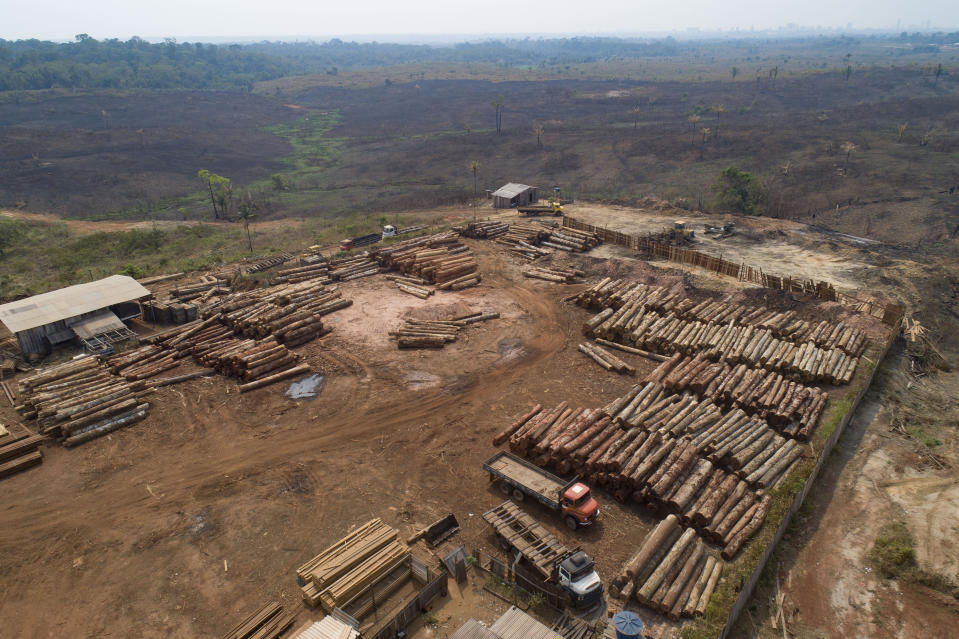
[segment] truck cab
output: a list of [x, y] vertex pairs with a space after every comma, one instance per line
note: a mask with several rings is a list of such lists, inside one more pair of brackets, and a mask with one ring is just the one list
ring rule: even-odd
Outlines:
[[354, 247], [354, 243], [352, 239], [344, 239], [340, 241], [339, 250], [342, 251], [351, 251]]
[[382, 238], [385, 239], [389, 237], [393, 237], [396, 236], [396, 230], [395, 226], [391, 225], [384, 225], [382, 233]]
[[589, 487], [581, 482], [576, 482], [566, 488], [561, 497], [560, 503], [564, 520], [569, 528], [574, 530], [578, 527], [592, 524], [597, 518], [599, 514], [599, 508], [598, 504], [591, 494]]
[[600, 578], [596, 572], [593, 561], [584, 551], [576, 551], [563, 560], [557, 569], [559, 584], [567, 591], [574, 606], [579, 607], [591, 606], [601, 598], [603, 593], [603, 586]]

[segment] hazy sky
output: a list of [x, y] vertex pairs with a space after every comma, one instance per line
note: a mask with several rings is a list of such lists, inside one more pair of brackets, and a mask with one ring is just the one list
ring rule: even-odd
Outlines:
[[850, 23], [854, 29], [927, 27], [938, 30], [959, 26], [959, 3], [955, 0], [796, 0], [787, 3], [780, 0], [659, 0], [483, 0], [469, 3], [462, 0], [19, 0], [0, 0], [0, 37], [7, 39], [35, 38], [65, 40], [83, 32], [97, 38], [141, 36], [146, 38], [251, 37], [313, 36], [317, 38], [366, 34], [409, 35], [464, 34], [496, 35], [657, 32], [695, 28], [706, 30], [771, 29], [792, 23], [803, 26], [844, 27]]

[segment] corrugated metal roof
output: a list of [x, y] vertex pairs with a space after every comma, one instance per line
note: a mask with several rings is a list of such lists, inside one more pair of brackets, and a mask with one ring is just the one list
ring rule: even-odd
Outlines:
[[150, 295], [150, 291], [128, 276], [114, 275], [97, 281], [80, 284], [37, 295], [10, 303], [0, 305], [0, 320], [13, 334], [108, 307], [112, 305], [139, 299]]
[[479, 622], [473, 619], [469, 619], [466, 623], [457, 630], [449, 639], [501, 639], [501, 637]]
[[516, 183], [508, 183], [493, 193], [493, 196], [498, 197], [512, 198], [529, 189], [535, 188], [527, 185]]
[[561, 635], [557, 634], [541, 623], [521, 610], [513, 606], [505, 613], [491, 626], [491, 630], [503, 639], [564, 639]]
[[354, 628], [328, 615], [297, 635], [294, 639], [355, 639], [360, 635]]

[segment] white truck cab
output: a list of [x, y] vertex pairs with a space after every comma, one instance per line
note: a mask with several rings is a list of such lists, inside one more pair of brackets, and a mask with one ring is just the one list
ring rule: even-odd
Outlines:
[[576, 551], [561, 562], [558, 568], [558, 577], [560, 585], [567, 591], [574, 606], [581, 607], [589, 606], [595, 603], [603, 596], [603, 586], [601, 580], [594, 568], [594, 561], [584, 551]]
[[396, 236], [396, 230], [395, 226], [391, 225], [387, 225], [383, 227], [382, 236], [383, 239], [390, 237]]

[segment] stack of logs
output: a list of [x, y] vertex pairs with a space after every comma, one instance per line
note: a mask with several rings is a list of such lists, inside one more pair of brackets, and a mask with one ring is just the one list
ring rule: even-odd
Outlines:
[[364, 253], [355, 257], [335, 258], [330, 260], [328, 273], [330, 278], [335, 281], [346, 281], [374, 275], [380, 272], [379, 264], [371, 257], [369, 253]]
[[478, 284], [481, 278], [477, 271], [478, 267], [475, 257], [467, 246], [459, 244], [459, 236], [455, 233], [441, 233], [396, 244], [388, 248], [380, 249], [376, 254], [377, 261], [383, 266], [423, 280], [441, 289], [459, 290]]
[[294, 255], [290, 253], [283, 253], [272, 257], [260, 260], [245, 268], [247, 273], [257, 273], [282, 264], [294, 258]]
[[583, 271], [572, 269], [564, 269], [553, 267], [549, 268], [543, 267], [531, 267], [523, 271], [523, 275], [528, 278], [534, 278], [559, 283], [571, 283], [575, 282], [576, 278], [581, 278], [586, 275]]
[[579, 345], [578, 350], [607, 370], [616, 372], [620, 374], [627, 374], [631, 375], [635, 373], [636, 369], [623, 361], [605, 349], [595, 345], [587, 343], [583, 343]]
[[779, 371], [801, 381], [823, 381], [835, 384], [846, 384], [850, 382], [858, 364], [858, 357], [845, 352], [840, 348], [825, 350], [808, 341], [798, 345], [786, 340], [777, 338], [773, 328], [764, 328], [754, 325], [718, 324], [682, 319], [682, 307], [690, 300], [661, 287], [640, 284], [607, 295], [593, 287], [574, 298], [582, 305], [593, 306], [598, 298], [612, 303], [583, 325], [584, 334], [662, 353], [700, 353], [707, 358], [735, 364], [741, 363]]
[[656, 526], [645, 539], [637, 552], [624, 566], [618, 580], [625, 584], [620, 595], [627, 600], [632, 596], [643, 605], [667, 616], [673, 620], [705, 613], [705, 609], [722, 573], [723, 562], [712, 555], [695, 535], [693, 529], [683, 529], [675, 515], [670, 515]]
[[492, 239], [509, 231], [509, 224], [504, 222], [486, 221], [481, 221], [477, 222], [472, 222], [464, 226], [453, 227], [454, 230], [464, 237], [479, 239]]
[[387, 279], [393, 281], [399, 290], [408, 294], [413, 295], [421, 299], [426, 299], [435, 293], [435, 288], [428, 286], [426, 280], [417, 277], [405, 276], [387, 276]]
[[741, 408], [747, 413], [757, 415], [791, 437], [806, 440], [814, 430], [824, 409], [829, 394], [819, 389], [794, 382], [778, 374], [761, 368], [750, 369], [744, 363], [732, 368], [723, 362], [714, 363], [700, 355], [690, 357], [677, 353], [646, 376], [645, 382], [662, 382], [666, 389], [678, 393], [688, 390], [698, 396], [714, 403]]
[[147, 389], [144, 382], [128, 382], [115, 375], [93, 356], [85, 356], [62, 364], [46, 368], [20, 381], [18, 386], [21, 403], [15, 409], [26, 419], [36, 419], [41, 433], [64, 438], [63, 445], [71, 446], [88, 441], [140, 420], [146, 416], [150, 405], [142, 400], [153, 389]]
[[325, 284], [333, 281], [329, 276], [330, 268], [328, 263], [324, 262], [318, 262], [277, 271], [277, 275], [272, 279], [273, 283], [295, 283], [314, 280], [319, 284]]
[[243, 620], [223, 636], [222, 639], [280, 639], [292, 625], [296, 617], [296, 613], [284, 613], [281, 605], [273, 601]]
[[601, 241], [599, 237], [596, 233], [565, 227], [561, 227], [558, 229], [547, 230], [548, 236], [540, 241], [541, 245], [569, 252], [585, 252], [598, 245]]
[[[660, 511], [674, 513], [687, 525], [694, 526], [707, 539], [723, 545], [728, 556], [734, 556], [744, 541], [756, 532], [746, 525], [758, 516], [760, 524], [768, 509], [768, 500], [759, 497], [739, 472], [728, 472], [718, 463], [727, 456], [716, 451], [708, 458], [703, 454], [714, 430], [697, 431], [698, 437], [683, 436], [679, 439], [661, 419], [646, 428], [647, 420], [624, 430], [616, 419], [626, 404], [632, 403], [641, 410], [642, 401], [634, 402], [645, 390], [645, 397], [655, 396], [650, 388], [635, 387], [635, 396], [626, 395], [604, 409], [571, 409], [565, 401], [549, 411], [537, 406], [494, 439], [494, 445], [507, 441], [514, 452], [528, 457], [540, 465], [550, 465], [562, 473], [573, 473], [608, 490], [619, 500], [631, 499]], [[757, 452], [764, 460], [746, 476], [764, 479], [782, 477], [795, 459], [788, 444], [776, 452], [769, 448]], [[738, 532], [744, 529], [751, 531], [743, 538], [737, 538]], [[736, 417], [727, 419], [719, 425], [724, 426]]]
[[578, 295], [576, 300], [579, 305], [595, 310], [607, 308], [619, 309], [630, 300], [639, 299], [642, 306], [664, 313], [671, 313], [678, 318], [709, 324], [747, 326], [770, 330], [775, 337], [794, 342], [810, 341], [824, 349], [839, 349], [851, 356], [858, 357], [865, 348], [867, 338], [864, 331], [848, 326], [844, 322], [832, 323], [824, 320], [814, 326], [808, 322], [798, 319], [795, 310], [780, 312], [763, 307], [753, 307], [710, 299], [697, 303], [679, 293], [671, 293], [662, 287], [648, 285], [626, 280], [606, 278]]
[[447, 319], [435, 320], [406, 319], [402, 327], [389, 333], [390, 337], [397, 339], [398, 349], [442, 348], [448, 343], [456, 341], [458, 334], [463, 327], [476, 323], [498, 318], [500, 314], [493, 312], [472, 312]]
[[199, 281], [182, 285], [178, 285], [171, 291], [171, 295], [181, 301], [188, 301], [202, 296], [206, 293], [211, 291], [215, 294], [229, 292], [229, 285], [228, 281], [213, 275], [204, 275], [199, 278]]
[[519, 245], [538, 246], [541, 241], [549, 237], [549, 231], [541, 225], [528, 223], [514, 223], [510, 228], [508, 232], [497, 238], [495, 241], [506, 246], [513, 247]]

